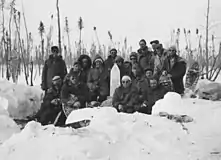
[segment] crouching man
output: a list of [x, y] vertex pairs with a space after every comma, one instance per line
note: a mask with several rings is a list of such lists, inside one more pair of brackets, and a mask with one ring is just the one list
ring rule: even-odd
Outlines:
[[60, 94], [62, 83], [62, 79], [58, 76], [54, 76], [52, 80], [52, 84], [51, 88], [49, 88], [45, 95], [43, 99], [43, 104], [42, 102], [41, 107], [39, 111], [35, 117], [39, 123], [40, 122], [43, 125], [47, 125], [52, 123], [54, 122], [56, 117], [61, 110], [61, 107]]
[[122, 77], [121, 86], [116, 89], [114, 94], [113, 97], [112, 103], [113, 107], [117, 109], [120, 112], [129, 113], [133, 113], [139, 110], [140, 106], [139, 101], [139, 96], [138, 89], [134, 86], [132, 85], [131, 78], [128, 76], [124, 76]]
[[147, 92], [147, 97], [145, 99], [138, 112], [151, 115], [152, 113], [152, 108], [155, 104], [155, 102], [159, 100], [160, 98], [161, 100], [162, 95], [161, 91], [159, 90], [161, 90], [156, 79], [152, 78], [150, 78], [149, 81], [149, 86]]
[[87, 86], [85, 83], [81, 83], [78, 78], [78, 77], [74, 75], [70, 75], [72, 76], [68, 77], [64, 83], [64, 84], [61, 91], [61, 95], [62, 107], [65, 115], [67, 118], [69, 114], [74, 110], [75, 110], [87, 107], [86, 106], [86, 102], [88, 102], [88, 97], [89, 99], [88, 93], [89, 91]]

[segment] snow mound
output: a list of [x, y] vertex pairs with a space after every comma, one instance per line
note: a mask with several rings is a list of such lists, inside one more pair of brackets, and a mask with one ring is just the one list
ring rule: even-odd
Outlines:
[[9, 119], [9, 115], [7, 111], [8, 105], [8, 100], [2, 97], [0, 97], [0, 102], [1, 100], [0, 107], [0, 144], [5, 140], [9, 138], [13, 133], [16, 133], [20, 131], [19, 127], [16, 124], [10, 117]]
[[199, 97], [200, 98], [206, 98], [210, 100], [217, 101], [215, 100], [220, 100], [221, 98], [221, 83], [213, 82], [206, 80], [201, 80], [197, 85], [197, 86], [196, 90]]
[[216, 153], [220, 152], [221, 134], [221, 129], [219, 126], [221, 110], [220, 103], [216, 103], [209, 107], [207, 101], [186, 99], [182, 100], [179, 96], [170, 93], [164, 98], [171, 101], [171, 98], [177, 102], [172, 105], [179, 104], [184, 100], [183, 104], [191, 105], [189, 108], [191, 114], [191, 106], [193, 109], [192, 114], [196, 122], [185, 124], [189, 134], [184, 130], [181, 124], [169, 120], [158, 116], [150, 116], [137, 113], [131, 115], [122, 113], [119, 114], [115, 109], [110, 107], [87, 109], [72, 112], [65, 123], [75, 122], [82, 119], [91, 119], [91, 124], [85, 128], [75, 130], [71, 128], [58, 128], [51, 126], [42, 126], [38, 123], [34, 122], [29, 122], [21, 133], [14, 135], [0, 146], [0, 152], [1, 158], [9, 160], [46, 160], [69, 160], [73, 159], [78, 160], [110, 160], [108, 159], [121, 160], [125, 159], [129, 160], [164, 159], [176, 160], [179, 159], [183, 160], [206, 159], [211, 156], [211, 152]]
[[14, 118], [15, 119], [24, 119], [29, 116], [31, 116], [37, 112], [40, 108], [41, 103], [43, 95], [43, 91], [39, 88], [37, 87], [33, 87], [20, 84], [14, 84], [7, 81], [0, 81], [0, 88], [1, 88], [0, 92], [0, 96], [1, 96], [7, 99], [9, 104], [8, 105], [8, 110], [10, 117]]

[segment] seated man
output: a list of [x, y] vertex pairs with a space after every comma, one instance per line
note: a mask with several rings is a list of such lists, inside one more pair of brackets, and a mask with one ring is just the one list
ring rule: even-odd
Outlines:
[[159, 100], [161, 97], [160, 89], [156, 79], [152, 78], [150, 80], [149, 78], [149, 83], [150, 85], [148, 89], [147, 96], [145, 99], [144, 103], [141, 106], [141, 107], [138, 112], [140, 112], [146, 114], [151, 114], [152, 112], [152, 108], [155, 104], [155, 102]]
[[88, 97], [89, 99], [88, 93], [89, 91], [87, 86], [85, 83], [81, 83], [78, 78], [78, 76], [72, 75], [64, 82], [64, 84], [61, 91], [61, 98], [63, 110], [66, 116], [66, 117], [70, 114], [72, 110], [80, 109], [81, 108], [85, 108], [86, 106], [86, 102], [88, 102]]
[[139, 96], [138, 89], [134, 86], [132, 85], [131, 78], [128, 76], [124, 76], [122, 77], [121, 86], [116, 89], [114, 94], [113, 97], [112, 103], [113, 107], [114, 107], [120, 112], [130, 113], [134, 113], [135, 111], [139, 110], [140, 106], [139, 101]]
[[160, 93], [161, 93], [160, 98], [163, 98], [166, 93], [174, 91], [173, 90], [173, 84], [171, 78], [166, 75], [168, 74], [164, 71], [160, 77], [159, 79], [159, 83]]
[[39, 123], [40, 122], [43, 126], [44, 125], [50, 124], [54, 122], [56, 117], [61, 110], [60, 92], [62, 84], [62, 81], [60, 77], [59, 76], [55, 76], [52, 80], [52, 87], [49, 89], [44, 97], [43, 102], [39, 111], [36, 115], [35, 117]]

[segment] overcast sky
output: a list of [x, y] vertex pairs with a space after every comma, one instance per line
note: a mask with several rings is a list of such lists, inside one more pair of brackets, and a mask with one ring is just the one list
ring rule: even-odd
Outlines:
[[[205, 16], [207, 4], [207, 0], [60, 0], [60, 6], [62, 29], [64, 26], [64, 18], [68, 16], [71, 33], [71, 44], [78, 40], [79, 36], [79, 31], [77, 26], [77, 22], [80, 16], [82, 16], [84, 23], [83, 36], [82, 36], [84, 43], [89, 45], [93, 40], [96, 42], [95, 36], [93, 31], [93, 27], [96, 26], [97, 28], [99, 39], [102, 44], [108, 44], [109, 40], [107, 32], [110, 30], [113, 36], [114, 41], [123, 41], [126, 36], [128, 40], [128, 44], [132, 45], [135, 50], [138, 46], [139, 40], [143, 38], [149, 41], [153, 39], [159, 39], [164, 43], [170, 40], [170, 31], [178, 27], [190, 29], [194, 32], [199, 25], [205, 25]], [[22, 0], [23, 2], [29, 32], [32, 32], [36, 44], [39, 40], [38, 28], [40, 20], [45, 24], [47, 33], [51, 22], [50, 19], [51, 15], [54, 14], [54, 43], [57, 43], [56, 37], [57, 33], [56, 8], [56, 0]], [[211, 22], [217, 22], [221, 21], [221, 0], [211, 0]], [[211, 31], [220, 36], [221, 25]], [[17, 8], [20, 9], [21, 0], [18, 0], [17, 4]]]

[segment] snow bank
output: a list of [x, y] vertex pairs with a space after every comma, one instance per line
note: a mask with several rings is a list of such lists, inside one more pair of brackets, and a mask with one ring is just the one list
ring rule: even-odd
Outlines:
[[[221, 103], [190, 99], [182, 99], [177, 95], [173, 93], [169, 93], [160, 101], [154, 106], [154, 112], [165, 111], [172, 113], [186, 113], [194, 118], [194, 122], [186, 124], [179, 124], [167, 119], [155, 115], [151, 116], [136, 113], [132, 115], [122, 113], [118, 114], [114, 108], [106, 107], [102, 108], [86, 109], [72, 112], [65, 123], [69, 123], [84, 119], [91, 119], [91, 124], [85, 128], [74, 130], [70, 128], [56, 128], [52, 126], [42, 126], [38, 123], [34, 122], [30, 122], [21, 133], [15, 135], [5, 142], [0, 148], [0, 154], [2, 159], [13, 160], [46, 160], [69, 160], [73, 159], [78, 160], [121, 160], [125, 159], [130, 160], [163, 159], [178, 160], [188, 160], [207, 159], [213, 155], [210, 154], [220, 152], [221, 137], [220, 119], [221, 109], [220, 105]], [[183, 125], [187, 128], [188, 132], [183, 129]]]
[[2, 97], [0, 97], [0, 103], [1, 101], [0, 106], [0, 144], [4, 142], [3, 141], [7, 139], [14, 133], [16, 133], [20, 131], [19, 127], [16, 124], [10, 117], [9, 119], [9, 113], [7, 112], [8, 104], [8, 100]]
[[24, 119], [28, 116], [30, 116], [34, 114], [39, 110], [43, 94], [42, 90], [38, 87], [34, 87], [28, 86], [21, 84], [14, 84], [5, 80], [6, 81], [0, 81], [0, 96], [1, 96], [7, 99], [9, 104], [8, 105], [8, 110], [10, 117], [17, 119]]

